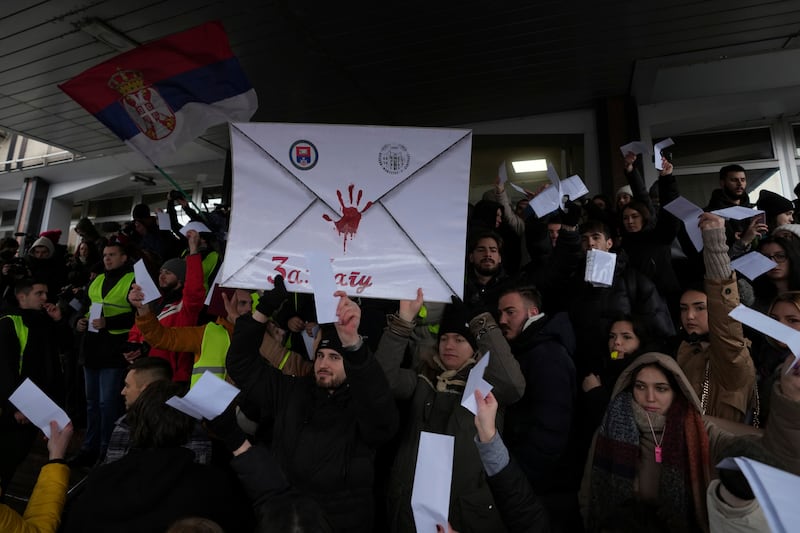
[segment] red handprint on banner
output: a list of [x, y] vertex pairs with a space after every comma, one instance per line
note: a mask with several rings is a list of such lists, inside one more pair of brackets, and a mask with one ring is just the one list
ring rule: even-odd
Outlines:
[[346, 254], [346, 246], [348, 238], [352, 238], [357, 232], [361, 219], [363, 213], [373, 205], [369, 200], [360, 212], [358, 208], [363, 196], [363, 189], [359, 189], [354, 206], [353, 199], [354, 184], [348, 185], [349, 199], [349, 206], [345, 206], [343, 199], [341, 190], [337, 190], [337, 194], [342, 212], [341, 218], [337, 221], [333, 221], [329, 215], [323, 213], [322, 218], [327, 221], [333, 222], [336, 229], [339, 234], [344, 236], [343, 247]]

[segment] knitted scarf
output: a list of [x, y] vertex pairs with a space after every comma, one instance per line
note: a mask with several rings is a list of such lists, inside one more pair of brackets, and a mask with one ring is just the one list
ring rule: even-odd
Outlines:
[[445, 367], [438, 355], [433, 355], [430, 363], [423, 363], [420, 375], [430, 382], [437, 392], [463, 392], [470, 371], [476, 362], [475, 356], [470, 357], [459, 369], [449, 370]]
[[[658, 514], [660, 519], [673, 531], [708, 531], [708, 522], [705, 501], [705, 491], [709, 482], [709, 447], [708, 438], [700, 414], [694, 409], [690, 409], [684, 397], [677, 393], [665, 419], [662, 447], [662, 459], [659, 486]], [[625, 502], [637, 498], [634, 489], [640, 452], [640, 431], [634, 411], [632, 393], [623, 391], [610, 402], [605, 419], [598, 432], [591, 474], [590, 528], [594, 528], [606, 515]]]

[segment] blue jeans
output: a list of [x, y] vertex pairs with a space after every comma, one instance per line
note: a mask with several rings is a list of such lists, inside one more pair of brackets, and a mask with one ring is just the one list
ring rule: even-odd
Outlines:
[[108, 446], [110, 436], [113, 430], [115, 421], [123, 412], [121, 393], [126, 368], [103, 368], [97, 369], [84, 367], [85, 384], [87, 411], [87, 428], [82, 450], [104, 452]]

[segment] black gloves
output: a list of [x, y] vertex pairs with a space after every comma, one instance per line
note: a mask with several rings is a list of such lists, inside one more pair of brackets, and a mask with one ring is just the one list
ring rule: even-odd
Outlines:
[[272, 317], [273, 313], [280, 310], [284, 303], [288, 300], [289, 294], [286, 290], [282, 276], [279, 275], [275, 277], [274, 288], [269, 291], [265, 291], [263, 295], [261, 296], [255, 309], [268, 317]]

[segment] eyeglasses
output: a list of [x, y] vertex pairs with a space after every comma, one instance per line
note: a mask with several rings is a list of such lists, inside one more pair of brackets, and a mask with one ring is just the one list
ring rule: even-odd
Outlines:
[[785, 253], [781, 252], [776, 252], [775, 254], [771, 255], [766, 255], [765, 253], [765, 257], [776, 262], [780, 264], [785, 262], [787, 260], [787, 256]]

